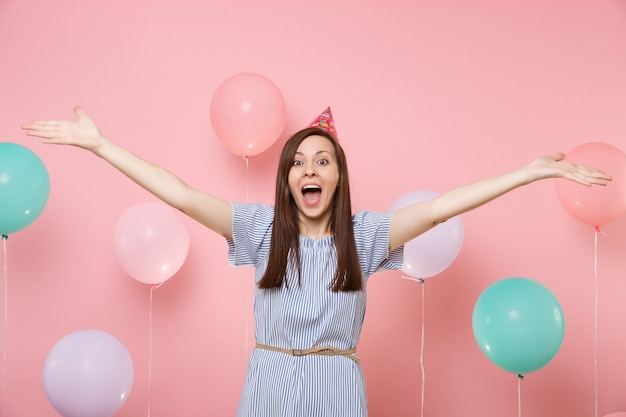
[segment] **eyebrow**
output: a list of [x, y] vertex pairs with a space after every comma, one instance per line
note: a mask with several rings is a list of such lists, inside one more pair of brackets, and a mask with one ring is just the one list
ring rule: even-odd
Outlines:
[[[315, 153], [316, 156], [322, 153], [326, 153], [330, 155], [332, 155], [332, 153], [330, 151], [326, 150], [320, 150]], [[295, 155], [304, 155], [304, 153], [297, 151], [296, 150]]]

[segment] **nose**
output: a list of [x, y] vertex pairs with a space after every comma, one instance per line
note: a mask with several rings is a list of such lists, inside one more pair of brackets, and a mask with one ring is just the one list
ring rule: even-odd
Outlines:
[[316, 173], [313, 166], [309, 165], [310, 166], [307, 166], [304, 172], [304, 175], [308, 177], [312, 177], [316, 175]]

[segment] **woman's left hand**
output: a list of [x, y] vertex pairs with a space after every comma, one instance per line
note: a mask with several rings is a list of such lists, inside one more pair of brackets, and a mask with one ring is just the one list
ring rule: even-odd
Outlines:
[[565, 154], [561, 153], [545, 156], [537, 159], [530, 163], [527, 167], [531, 179], [530, 182], [541, 179], [552, 178], [563, 178], [586, 186], [599, 185], [604, 186], [612, 179], [611, 176], [599, 169], [590, 167], [572, 162], [565, 159]]

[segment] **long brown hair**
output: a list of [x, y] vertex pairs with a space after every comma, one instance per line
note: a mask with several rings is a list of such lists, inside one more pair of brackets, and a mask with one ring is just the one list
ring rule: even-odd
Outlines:
[[335, 247], [337, 255], [337, 268], [329, 288], [335, 291], [358, 291], [363, 289], [362, 275], [355, 244], [347, 163], [344, 151], [335, 138], [323, 129], [312, 127], [297, 132], [285, 143], [280, 157], [276, 181], [274, 220], [267, 268], [259, 284], [261, 289], [280, 288], [285, 280], [288, 264], [297, 267], [299, 282], [301, 267], [300, 261], [298, 209], [289, 189], [288, 178], [297, 149], [303, 140], [310, 136], [315, 135], [327, 138], [333, 145], [338, 166], [339, 178], [331, 209], [330, 230], [334, 237]]

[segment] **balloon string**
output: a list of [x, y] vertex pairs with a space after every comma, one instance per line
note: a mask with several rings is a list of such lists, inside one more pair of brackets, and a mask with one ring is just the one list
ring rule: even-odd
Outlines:
[[594, 288], [595, 292], [594, 307], [594, 393], [595, 413], [595, 417], [598, 417], [598, 366], [597, 361], [598, 339], [598, 276], [597, 272], [598, 258], [598, 236], [600, 229], [596, 225], [594, 235]]
[[246, 165], [246, 203], [249, 203], [249, 158], [246, 156], [243, 157]]
[[419, 281], [421, 285], [422, 293], [422, 309], [421, 313], [422, 317], [421, 332], [421, 338], [420, 359], [420, 363], [422, 375], [421, 398], [421, 417], [424, 417], [425, 381], [424, 355], [424, 345], [425, 335], [424, 326], [425, 322], [424, 318], [425, 310], [424, 304], [425, 298], [424, 294], [425, 292], [424, 280], [420, 279]]
[[147, 413], [148, 417], [150, 417], [151, 409], [151, 390], [152, 368], [152, 316], [153, 294], [154, 290], [160, 285], [152, 284], [150, 288], [149, 301], [149, 337], [148, 343], [149, 347], [148, 356], [148, 406]]
[[518, 374], [518, 417], [521, 417], [522, 414], [521, 409], [521, 382], [524, 378], [525, 377], [521, 374]]
[[[245, 324], [244, 347], [244, 370], [247, 366], [248, 360], [249, 334], [250, 330], [249, 329], [250, 325], [249, 321], [249, 314], [246, 314]], [[249, 203], [249, 159], [246, 155], [243, 158], [246, 164], [246, 203]], [[250, 295], [248, 292], [246, 299], [246, 308], [251, 305], [250, 299]]]
[[425, 386], [425, 377], [424, 356], [425, 334], [425, 318], [424, 320], [425, 312], [425, 292], [424, 279], [407, 276], [402, 276], [402, 278], [410, 280], [415, 281], [421, 284], [421, 318], [422, 316], [421, 325], [421, 334], [420, 357], [420, 364], [422, 377], [421, 392], [421, 417], [424, 417]]
[[158, 284], [152, 284], [150, 288], [149, 305], [149, 332], [148, 343], [149, 347], [148, 356], [148, 411], [148, 417], [150, 417], [151, 409], [151, 400], [152, 382], [151, 384], [152, 376], [152, 361], [153, 345], [152, 338], [153, 340], [152, 331], [153, 326], [152, 323], [153, 297], [153, 292], [160, 287], [164, 283], [162, 282]]
[[3, 352], [3, 370], [4, 368], [3, 377], [3, 417], [7, 416], [7, 349], [8, 341], [8, 275], [7, 246], [6, 242], [9, 236], [2, 234], [3, 244], [4, 268], [4, 333]]

